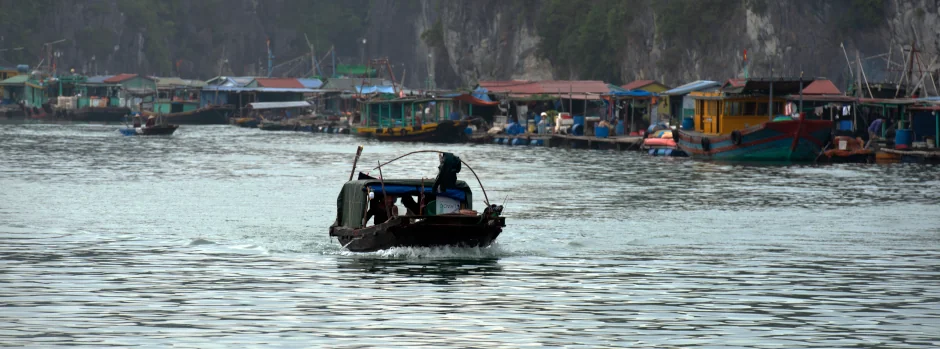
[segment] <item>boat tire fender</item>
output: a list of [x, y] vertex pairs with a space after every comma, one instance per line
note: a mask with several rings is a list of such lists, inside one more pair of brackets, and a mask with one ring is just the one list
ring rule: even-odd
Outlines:
[[733, 144], [736, 145], [741, 145], [742, 141], [742, 136], [740, 132], [741, 131], [736, 130], [731, 133], [731, 139]]
[[709, 138], [705, 137], [701, 137], [701, 144], [703, 151], [707, 151], [706, 152], [710, 151], [710, 142]]

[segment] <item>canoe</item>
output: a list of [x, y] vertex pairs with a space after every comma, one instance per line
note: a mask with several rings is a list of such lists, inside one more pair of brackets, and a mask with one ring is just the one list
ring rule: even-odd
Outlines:
[[123, 128], [118, 130], [124, 135], [127, 136], [141, 135], [143, 136], [158, 135], [171, 135], [178, 129], [179, 125], [158, 125], [156, 126], [147, 127], [131, 128]]

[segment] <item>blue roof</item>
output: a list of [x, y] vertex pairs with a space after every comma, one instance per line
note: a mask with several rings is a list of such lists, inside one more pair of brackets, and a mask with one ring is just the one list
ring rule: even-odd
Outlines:
[[362, 94], [379, 93], [391, 94], [395, 94], [395, 90], [394, 86], [365, 86], [357, 85], [355, 87], [355, 91]]
[[85, 83], [98, 84], [104, 84], [104, 80], [106, 80], [114, 76], [112, 75], [107, 75], [103, 76], [92, 76], [87, 78], [85, 82]]
[[323, 83], [320, 79], [316, 79], [298, 78], [297, 80], [306, 88], [314, 89], [318, 89], [322, 87]]
[[620, 97], [647, 97], [654, 96], [657, 94], [646, 91], [640, 90], [630, 90], [626, 91], [614, 91], [610, 93], [611, 96]]
[[700, 80], [685, 84], [675, 88], [665, 91], [660, 94], [665, 95], [684, 95], [696, 91], [700, 91], [708, 89], [720, 87], [720, 83], [714, 81], [704, 80]]
[[217, 86], [205, 86], [202, 91], [238, 92], [262, 92], [285, 93], [313, 93], [317, 92], [316, 90], [304, 88], [275, 88], [257, 87], [253, 88], [245, 87]]
[[475, 98], [488, 102], [492, 102], [492, 101], [488, 95], [488, 90], [485, 88], [481, 87], [477, 87], [473, 92], [471, 95]]

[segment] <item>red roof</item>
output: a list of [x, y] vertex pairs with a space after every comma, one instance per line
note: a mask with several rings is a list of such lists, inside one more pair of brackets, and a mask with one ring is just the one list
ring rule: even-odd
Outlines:
[[656, 81], [652, 80], [636, 80], [620, 87], [627, 90], [636, 90], [654, 83], [656, 83]]
[[493, 93], [510, 93], [514, 95], [525, 95], [548, 94], [563, 96], [569, 94], [601, 94], [610, 93], [606, 83], [599, 81], [588, 80], [582, 81], [551, 80], [547, 81], [524, 81], [514, 80], [512, 81], [481, 81], [479, 85]]
[[119, 74], [104, 80], [103, 79], [103, 83], [120, 83], [127, 80], [132, 78], [137, 77], [137, 74]]
[[304, 88], [306, 87], [295, 78], [254, 78], [259, 87], [278, 88]]
[[843, 93], [829, 80], [815, 80], [803, 89], [803, 94], [814, 95], [839, 95]]
[[724, 84], [723, 88], [728, 85], [729, 85], [734, 88], [744, 87], [746, 84], [747, 80], [745, 79], [730, 79]]

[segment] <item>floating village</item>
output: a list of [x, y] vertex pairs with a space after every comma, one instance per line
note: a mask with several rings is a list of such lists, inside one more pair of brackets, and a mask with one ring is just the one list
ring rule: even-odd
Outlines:
[[183, 125], [218, 124], [272, 131], [337, 133], [386, 141], [455, 143], [466, 142], [512, 146], [533, 146], [644, 151], [654, 156], [679, 156], [710, 160], [742, 161], [895, 163], [899, 162], [940, 163], [940, 101], [932, 74], [913, 71], [915, 55], [911, 54], [910, 69], [895, 82], [869, 82], [860, 63], [854, 66], [854, 80], [844, 89], [822, 77], [750, 77], [745, 64], [744, 75], [725, 79], [691, 81], [679, 86], [669, 86], [654, 80], [638, 80], [619, 86], [600, 81], [481, 81], [463, 90], [413, 89], [398, 82], [387, 58], [372, 59], [365, 65], [340, 67], [340, 72], [295, 78], [264, 76], [217, 76], [206, 81], [128, 73], [91, 76], [26, 65], [0, 66], [0, 119], [42, 122], [101, 122], [127, 125], [118, 131], [125, 135], [171, 135]]

